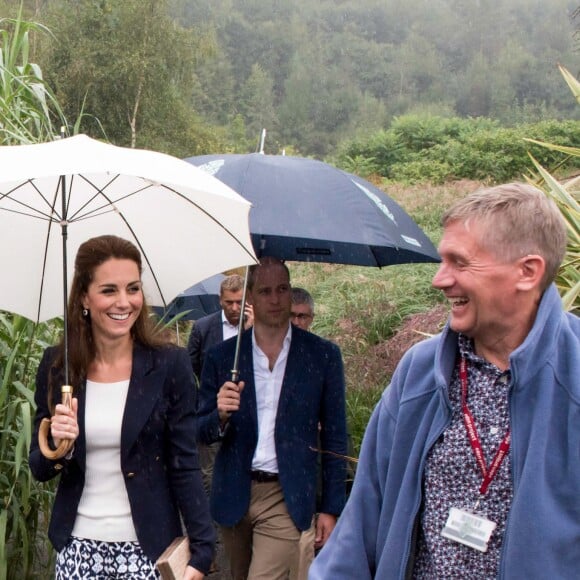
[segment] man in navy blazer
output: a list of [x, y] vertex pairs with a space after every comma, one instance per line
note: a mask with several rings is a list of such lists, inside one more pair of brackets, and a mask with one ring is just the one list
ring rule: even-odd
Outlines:
[[248, 281], [248, 300], [254, 308], [254, 327], [242, 335], [239, 362], [239, 383], [232, 382], [231, 372], [236, 344], [236, 340], [229, 340], [214, 348], [207, 355], [202, 374], [198, 423], [199, 439], [204, 443], [222, 441], [215, 463], [211, 495], [212, 516], [222, 526], [222, 535], [234, 579], [251, 578], [286, 578], [293, 558], [296, 553], [301, 532], [309, 528], [316, 508], [317, 468], [319, 426], [322, 455], [322, 494], [316, 534], [319, 545], [324, 545], [345, 502], [345, 464], [340, 456], [346, 453], [345, 387], [341, 353], [336, 345], [290, 324], [291, 293], [288, 269], [283, 263], [272, 258], [264, 258], [259, 266], [251, 266]]
[[197, 320], [194, 324], [189, 337], [187, 348], [195, 376], [199, 381], [201, 376], [201, 372], [205, 355], [210, 348], [218, 344], [224, 340], [223, 333], [223, 318], [224, 312], [222, 309]]

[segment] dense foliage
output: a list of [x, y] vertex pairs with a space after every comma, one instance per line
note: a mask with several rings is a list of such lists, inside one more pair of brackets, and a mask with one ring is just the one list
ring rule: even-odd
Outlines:
[[[531, 180], [536, 186], [543, 187], [547, 194], [553, 198], [558, 205], [566, 221], [568, 228], [568, 241], [566, 255], [557, 275], [556, 282], [563, 299], [564, 308], [580, 315], [580, 175], [577, 174], [563, 182], [555, 179], [536, 158], [531, 158], [539, 175]], [[580, 159], [580, 148], [576, 146], [567, 147], [553, 143], [540, 142], [536, 140], [530, 140], [535, 144], [540, 145], [552, 151], [556, 151], [567, 156], [566, 166], [573, 164], [577, 165]], [[578, 103], [580, 106], [580, 82], [564, 67], [560, 66], [560, 70]]]
[[202, 23], [215, 29], [219, 47], [214, 58], [200, 63], [197, 73], [203, 86], [195, 107], [204, 115], [222, 123], [238, 113], [243, 117], [249, 136], [256, 136], [263, 125], [271, 130], [271, 150], [275, 152], [289, 144], [304, 153], [324, 155], [346, 136], [375, 127], [386, 127], [393, 116], [428, 106], [435, 112], [474, 117], [487, 116], [509, 123], [566, 115], [573, 110], [564, 87], [559, 84], [556, 62], [579, 62], [573, 54], [572, 25], [569, 17], [577, 2], [570, 0], [482, 0], [473, 3], [462, 0], [323, 0], [247, 1], [219, 0], [174, 0], [175, 12], [185, 26]]
[[210, 36], [185, 29], [176, 24], [167, 14], [167, 2], [160, 0], [125, 0], [121, 2], [96, 2], [83, 0], [79, 2], [48, 2], [39, 16], [59, 38], [55, 42], [44, 36], [39, 43], [38, 57], [49, 82], [69, 115], [74, 115], [82, 108], [92, 115], [93, 122], [88, 118], [83, 124], [83, 131], [101, 137], [103, 131], [107, 139], [118, 145], [147, 148], [169, 152], [181, 157], [214, 147], [219, 143], [192, 109], [190, 101], [196, 59], [212, 51], [213, 42]]
[[59, 126], [65, 124], [64, 116], [53, 94], [44, 81], [41, 68], [35, 63], [29, 60], [31, 34], [38, 31], [47, 32], [42, 26], [19, 19], [0, 18], [0, 144], [5, 145], [31, 143], [53, 139], [58, 133]]
[[[580, 134], [580, 121], [546, 121], [524, 124], [509, 128], [500, 126], [499, 122], [488, 119], [473, 119], [445, 118], [424, 114], [402, 116], [395, 119], [389, 129], [375, 132], [343, 145], [337, 155], [337, 164], [350, 171], [368, 175], [375, 174], [391, 181], [411, 183], [430, 182], [439, 184], [454, 179], [492, 180], [496, 182], [507, 181], [519, 178], [531, 169], [529, 152], [545, 167], [555, 167], [566, 157], [557, 150], [544, 148], [525, 139], [533, 139], [569, 147], [575, 144]], [[567, 167], [568, 171], [580, 166], [580, 160], [574, 159]]]
[[34, 389], [34, 377], [43, 349], [56, 340], [58, 325], [36, 325], [21, 317], [0, 312], [0, 578], [17, 580], [39, 577], [41, 571], [52, 559], [52, 552], [46, 534], [53, 493], [53, 485], [40, 484], [33, 479], [27, 461], [32, 431], [32, 419], [35, 409], [33, 397]]
[[[29, 17], [50, 27], [56, 40], [43, 39], [34, 46], [36, 58], [56, 92], [68, 118], [77, 118], [82, 107], [101, 121], [108, 137], [115, 143], [152, 147], [181, 157], [203, 152], [255, 150], [262, 127], [267, 128], [266, 152], [279, 153], [283, 148], [305, 155], [325, 156], [344, 140], [379, 129], [388, 129], [393, 119], [409, 113], [426, 112], [445, 117], [485, 117], [499, 120], [504, 126], [549, 119], [565, 119], [577, 114], [555, 66], [559, 61], [575, 72], [580, 66], [574, 46], [572, 13], [578, 0], [481, 0], [472, 3], [461, 0], [270, 0], [125, 0], [119, 3], [112, 0], [24, 0]], [[0, 0], [0, 13], [14, 13], [22, 0]], [[95, 134], [99, 127], [88, 125], [84, 130]]]

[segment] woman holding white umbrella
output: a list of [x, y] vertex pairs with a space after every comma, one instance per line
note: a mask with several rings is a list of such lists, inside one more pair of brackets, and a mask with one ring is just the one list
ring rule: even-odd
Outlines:
[[[132, 243], [115, 236], [100, 236], [81, 244], [76, 257], [74, 277], [68, 303], [68, 341], [69, 381], [75, 390], [71, 408], [59, 403], [61, 385], [64, 375], [64, 343], [45, 351], [37, 376], [35, 431], [30, 452], [30, 467], [37, 480], [46, 481], [61, 475], [48, 535], [57, 551], [56, 580], [76, 580], [96, 578], [158, 579], [155, 561], [176, 536], [182, 535], [181, 519], [189, 537], [191, 557], [182, 580], [199, 580], [208, 571], [213, 553], [214, 533], [199, 470], [195, 440], [195, 390], [193, 374], [186, 351], [170, 345], [152, 331], [141, 282], [141, 253]], [[37, 435], [41, 421], [52, 416], [50, 432], [55, 447], [65, 439], [75, 443], [64, 459], [49, 459], [40, 452]]]

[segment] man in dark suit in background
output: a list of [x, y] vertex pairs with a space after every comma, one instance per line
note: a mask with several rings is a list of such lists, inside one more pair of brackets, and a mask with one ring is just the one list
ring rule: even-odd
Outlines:
[[[199, 381], [206, 353], [212, 347], [233, 336], [237, 335], [240, 318], [244, 279], [239, 274], [233, 274], [223, 279], [220, 286], [220, 311], [201, 318], [194, 323], [188, 342], [188, 349], [194, 373]], [[248, 306], [245, 313], [245, 328], [251, 326], [253, 317], [252, 308]]]
[[[220, 286], [220, 302], [221, 310], [204, 317], [196, 321], [190, 334], [187, 348], [191, 361], [194, 373], [199, 384], [204, 360], [208, 350], [227, 339], [237, 335], [240, 320], [244, 281], [243, 277], [237, 274], [232, 274], [223, 279]], [[209, 494], [213, 472], [213, 467], [219, 443], [208, 445], [201, 443], [198, 446], [200, 464], [205, 488]], [[253, 320], [253, 314], [252, 307], [248, 305], [245, 310], [245, 328], [251, 327]]]
[[316, 532], [321, 544], [326, 543], [345, 501], [345, 464], [339, 456], [346, 453], [345, 387], [342, 360], [339, 348], [330, 342], [290, 324], [291, 292], [288, 269], [283, 263], [272, 258], [264, 258], [258, 266], [251, 266], [248, 281], [248, 301], [254, 306], [254, 327], [242, 335], [239, 363], [239, 383], [232, 382], [230, 375], [237, 341], [229, 340], [214, 348], [208, 353], [202, 374], [198, 426], [201, 443], [222, 442], [216, 458], [211, 493], [212, 516], [221, 526], [222, 536], [234, 579], [285, 579], [298, 549], [301, 532], [310, 527], [316, 504], [318, 434], [322, 449], [329, 452], [322, 455], [322, 496]]

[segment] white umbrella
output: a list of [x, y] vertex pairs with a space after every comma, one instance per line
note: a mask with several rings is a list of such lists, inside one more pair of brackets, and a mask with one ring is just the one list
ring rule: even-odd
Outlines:
[[[71, 388], [68, 384], [68, 343], [66, 310], [68, 279], [73, 272], [72, 263], [80, 244], [96, 235], [113, 234], [130, 240], [140, 247], [144, 261], [144, 289], [150, 304], [166, 306], [181, 290], [218, 272], [256, 261], [249, 235], [248, 219], [250, 204], [226, 185], [184, 161], [161, 153], [116, 147], [81, 135], [40, 145], [0, 146], [0, 267], [3, 273], [3, 283], [0, 292], [0, 309], [17, 313], [38, 322], [64, 314], [64, 359], [65, 384], [62, 388], [64, 404], [70, 403]], [[40, 428], [39, 443], [43, 454], [53, 459], [66, 455], [71, 443], [65, 439], [55, 451], [48, 446], [49, 421], [44, 419]]]
[[117, 147], [80, 135], [48, 143], [0, 147], [0, 265], [3, 281], [0, 291], [0, 309], [16, 313], [38, 322], [62, 315], [66, 298], [65, 278], [72, 276], [72, 264], [79, 245], [91, 237], [111, 233], [130, 240], [139, 246], [144, 258], [144, 288], [150, 305], [165, 306], [184, 289], [218, 272], [255, 262], [248, 226], [250, 203], [220, 181], [186, 162], [161, 153]]

